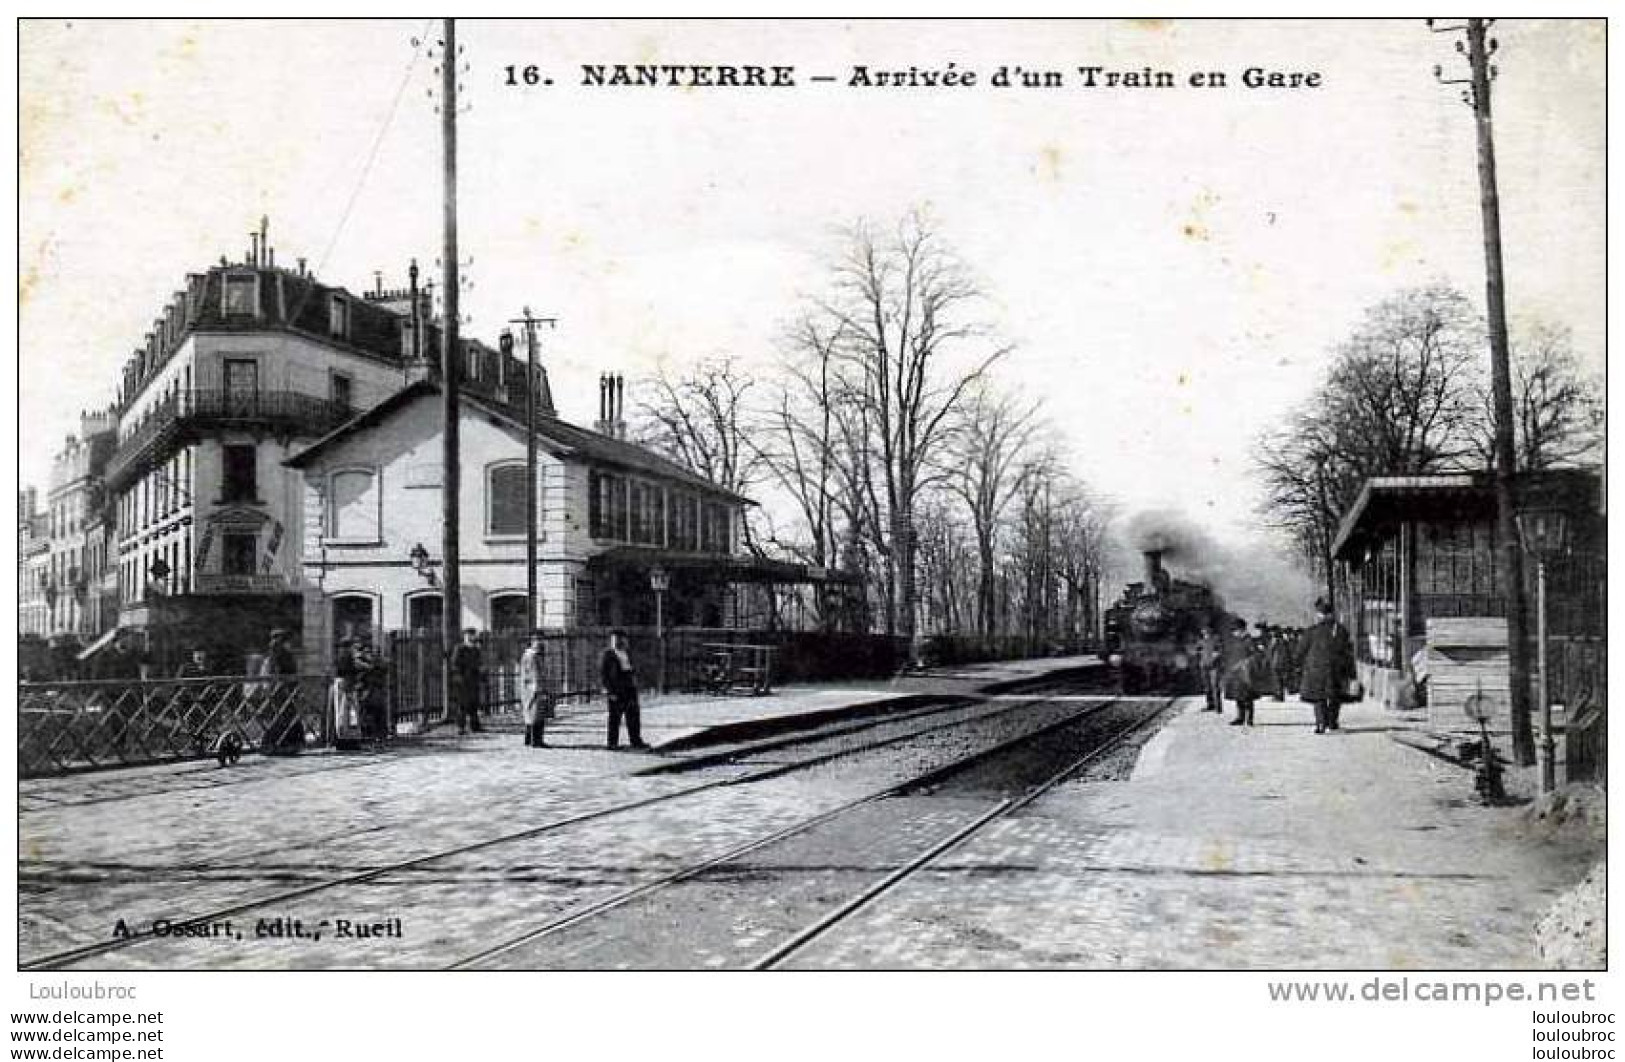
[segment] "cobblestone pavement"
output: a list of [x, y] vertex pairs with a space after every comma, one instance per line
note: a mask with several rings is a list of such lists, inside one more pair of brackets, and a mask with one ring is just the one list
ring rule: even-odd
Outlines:
[[[1503, 831], [1516, 811], [1475, 806], [1466, 774], [1388, 739], [1394, 720], [1375, 707], [1349, 708], [1343, 733], [1314, 736], [1305, 705], [1262, 703], [1257, 728], [1229, 728], [1214, 715], [1185, 711], [1145, 747], [1131, 781], [1068, 785], [991, 827], [801, 951], [790, 964], [816, 968], [1513, 967], [1533, 965], [1529, 931], [1539, 910], [1585, 867], [1514, 841]], [[658, 756], [594, 749], [602, 714], [577, 708], [553, 730], [562, 748], [528, 751], [511, 732], [437, 741], [387, 752], [249, 760], [229, 771], [190, 763], [25, 784], [19, 850], [22, 960], [108, 940], [120, 918], [136, 929], [376, 868], [751, 769], [732, 765], [693, 775], [635, 776]], [[240, 915], [208, 937], [158, 940], [88, 958], [83, 968], [439, 968], [633, 886], [760, 837], [880, 787], [892, 778], [866, 756], [809, 772], [718, 789], [374, 877]], [[484, 963], [519, 967], [719, 967], [744, 965], [987, 805], [987, 801], [939, 794], [881, 804], [674, 890]], [[920, 748], [899, 748], [890, 769], [921, 764]]]
[[[252, 757], [230, 770], [192, 763], [28, 783], [20, 823], [21, 954], [24, 960], [109, 940], [121, 921], [138, 933], [158, 919], [179, 920], [638, 799], [690, 788], [702, 779], [689, 776], [635, 777], [632, 770], [659, 760], [649, 755], [592, 748], [602, 716], [588, 709], [568, 711], [550, 736], [561, 748], [525, 750], [515, 734], [485, 734], [369, 753], [277, 759]], [[620, 888], [642, 871], [659, 872], [739, 843], [875, 786], [872, 779], [824, 769], [812, 785], [788, 779], [711, 792], [666, 805], [502, 846], [500, 857], [486, 851], [325, 891], [287, 911], [254, 910], [215, 938], [154, 941], [88, 959], [86, 966], [433, 966], [458, 958], [457, 945], [509, 935], [506, 923], [547, 917]], [[253, 935], [260, 919], [379, 921], [411, 916], [416, 925], [400, 928], [405, 941], [372, 940], [361, 946]], [[738, 775], [748, 767], [710, 769], [703, 780]]]
[[1341, 732], [1315, 736], [1305, 704], [1264, 702], [1255, 728], [1232, 728], [1214, 715], [1188, 709], [1145, 748], [1136, 776], [1126, 782], [1071, 785], [992, 827], [808, 947], [791, 965], [806, 968], [1526, 968], [1536, 965], [1531, 931], [1538, 913], [1585, 868], [1561, 852], [1536, 850], [1509, 836], [1516, 810], [1477, 807], [1467, 774], [1387, 739], [1394, 720], [1376, 706], [1350, 706]]

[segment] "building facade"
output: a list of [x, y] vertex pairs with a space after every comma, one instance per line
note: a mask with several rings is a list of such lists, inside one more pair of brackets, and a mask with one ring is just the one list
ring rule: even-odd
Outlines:
[[[760, 574], [761, 562], [740, 555], [738, 530], [746, 500], [627, 440], [618, 416], [589, 431], [560, 420], [547, 399], [538, 418], [538, 472], [533, 484], [526, 476], [524, 406], [475, 381], [462, 394], [460, 429], [461, 626], [487, 630], [654, 624], [655, 597], [650, 573], [659, 568], [670, 578], [661, 600], [667, 625], [727, 626], [735, 622], [733, 585]], [[304, 478], [305, 651], [325, 657], [339, 637], [375, 638], [381, 630], [434, 630], [441, 626], [442, 398], [437, 382], [425, 381], [409, 386], [288, 461]], [[526, 490], [534, 490], [538, 514], [538, 606], [534, 622], [526, 615]]]
[[80, 432], [67, 438], [52, 462], [45, 509], [48, 549], [42, 586], [46, 607], [46, 634], [89, 643], [117, 623], [116, 586], [109, 584], [115, 575], [108, 523], [108, 507], [103, 475], [114, 441], [116, 414], [110, 411], [81, 414]]
[[50, 549], [47, 514], [39, 509], [37, 492], [33, 487], [19, 491], [18, 561], [19, 635], [42, 640], [51, 633], [49, 612], [45, 591], [50, 579], [49, 565]]
[[[117, 437], [106, 470], [116, 556], [115, 584], [122, 626], [143, 628], [165, 667], [194, 645], [202, 645], [225, 667], [260, 649], [272, 627], [297, 628], [301, 620], [303, 482], [283, 461], [424, 372], [439, 343], [413, 269], [409, 290], [360, 295], [322, 284], [304, 270], [276, 267], [274, 252], [258, 244], [245, 260], [190, 274], [124, 369], [118, 404]], [[472, 341], [464, 345], [472, 362], [495, 353]]]

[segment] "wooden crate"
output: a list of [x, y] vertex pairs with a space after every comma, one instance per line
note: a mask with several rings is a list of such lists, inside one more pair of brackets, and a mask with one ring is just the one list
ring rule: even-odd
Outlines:
[[1497, 707], [1489, 722], [1490, 730], [1504, 732], [1510, 729], [1509, 698], [1509, 659], [1506, 621], [1504, 617], [1439, 617], [1427, 619], [1427, 657], [1430, 727], [1442, 730], [1477, 730], [1476, 724], [1466, 717], [1464, 707], [1467, 697], [1480, 692], [1492, 697]]

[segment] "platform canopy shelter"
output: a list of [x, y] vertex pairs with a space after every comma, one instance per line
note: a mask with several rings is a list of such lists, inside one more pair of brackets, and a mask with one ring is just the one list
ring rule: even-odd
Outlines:
[[[1333, 545], [1339, 584], [1339, 611], [1354, 638], [1359, 669], [1369, 691], [1393, 707], [1426, 707], [1430, 723], [1444, 729], [1466, 728], [1469, 722], [1462, 710], [1466, 697], [1485, 691], [1501, 706], [1492, 727], [1507, 728], [1507, 636], [1504, 576], [1498, 553], [1493, 484], [1487, 473], [1370, 478], [1345, 514]], [[1574, 703], [1599, 698], [1603, 683], [1606, 540], [1600, 476], [1595, 469], [1561, 469], [1521, 475], [1517, 493], [1519, 511], [1557, 509], [1567, 514], [1570, 533], [1565, 549], [1548, 566], [1548, 621], [1553, 699]]]

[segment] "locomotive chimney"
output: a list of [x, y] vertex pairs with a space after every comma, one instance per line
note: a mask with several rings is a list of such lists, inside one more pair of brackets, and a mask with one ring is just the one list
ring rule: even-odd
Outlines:
[[1144, 550], [1146, 578], [1148, 587], [1154, 590], [1161, 588], [1167, 579], [1161, 560], [1164, 551], [1159, 549]]

